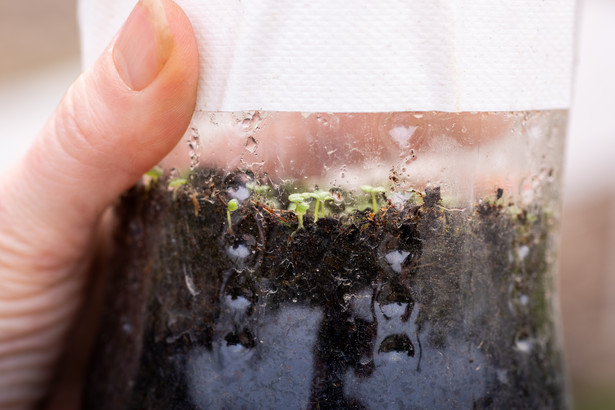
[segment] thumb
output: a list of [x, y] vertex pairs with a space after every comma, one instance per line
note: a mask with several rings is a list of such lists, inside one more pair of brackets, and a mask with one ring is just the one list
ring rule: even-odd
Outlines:
[[187, 128], [195, 105], [198, 74], [198, 53], [191, 25], [182, 10], [170, 0], [140, 0], [115, 39], [94, 65], [80, 76], [70, 88], [39, 137], [22, 162], [7, 179], [9, 181], [2, 192], [6, 200], [14, 203], [0, 203], [0, 219], [3, 205], [31, 221], [45, 226], [58, 233], [74, 232], [76, 227], [90, 228], [105, 207], [172, 149]]
[[188, 126], [195, 104], [198, 73], [198, 53], [191, 25], [182, 10], [170, 0], [140, 0], [115, 39], [94, 65], [76, 80], [23, 160], [8, 173], [0, 177], [0, 408], [22, 407], [40, 397], [44, 392], [64, 337], [81, 300], [86, 270], [100, 215], [111, 202], [173, 148]]

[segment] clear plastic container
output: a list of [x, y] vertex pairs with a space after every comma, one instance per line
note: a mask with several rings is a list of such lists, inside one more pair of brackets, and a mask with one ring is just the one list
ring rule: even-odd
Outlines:
[[117, 214], [121, 217], [116, 264], [85, 397], [86, 408], [315, 408], [561, 408], [566, 406], [565, 382], [558, 339], [555, 268], [566, 110], [480, 113], [417, 112], [353, 114], [256, 112], [195, 114], [193, 126], [171, 154], [124, 197]]

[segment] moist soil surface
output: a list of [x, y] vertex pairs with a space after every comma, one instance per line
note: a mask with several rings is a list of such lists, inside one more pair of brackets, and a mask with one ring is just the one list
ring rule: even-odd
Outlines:
[[[116, 234], [117, 251], [107, 293], [105, 312], [86, 387], [84, 406], [89, 409], [311, 408], [316, 409], [413, 408], [561, 408], [566, 407], [563, 376], [553, 317], [553, 219], [537, 207], [523, 210], [502, 200], [502, 191], [468, 209], [449, 209], [442, 204], [440, 188], [427, 189], [420, 201], [394, 208], [379, 197], [381, 208], [349, 211], [330, 201], [325, 216], [315, 220], [308, 210], [300, 230], [295, 213], [269, 208], [255, 195], [239, 201], [239, 208], [231, 213], [231, 228], [226, 220], [229, 192], [245, 191], [252, 175], [199, 169], [172, 193], [165, 178], [131, 189], [117, 207], [120, 224]], [[287, 210], [288, 193], [280, 189], [270, 194]]]

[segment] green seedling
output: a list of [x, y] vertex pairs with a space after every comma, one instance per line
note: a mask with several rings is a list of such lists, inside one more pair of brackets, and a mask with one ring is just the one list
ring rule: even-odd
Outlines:
[[373, 187], [369, 185], [364, 185], [360, 187], [362, 191], [371, 194], [373, 211], [375, 214], [378, 210], [378, 207], [376, 197], [376, 193], [382, 193], [387, 191], [388, 190], [384, 187], [380, 186], [376, 187]]
[[144, 174], [144, 181], [145, 191], [148, 192], [151, 187], [158, 182], [158, 180], [162, 177], [163, 173], [163, 169], [159, 166], [155, 166]]
[[163, 174], [163, 170], [160, 166], [155, 166], [144, 174], [149, 177], [150, 177], [152, 181], [156, 182]]
[[322, 214], [324, 218], [324, 211], [325, 213], [324, 205], [327, 200], [333, 200], [333, 199], [329, 194], [329, 192], [325, 191], [315, 190], [315, 191], [309, 194], [311, 198], [315, 198], [316, 200], [315, 214], [314, 218], [314, 222], [318, 222], [317, 221], [319, 217], [319, 207], [322, 201]]
[[177, 197], [177, 192], [178, 188], [186, 184], [187, 180], [184, 178], [174, 178], [169, 182], [168, 187], [172, 189], [173, 189], [173, 200], [175, 201]]
[[268, 185], [262, 185], [255, 183], [251, 182], [246, 184], [246, 188], [247, 188], [252, 191], [256, 194], [262, 196], [266, 196], [268, 191], [272, 188]]
[[227, 204], [227, 214], [228, 228], [228, 232], [229, 234], [233, 234], [232, 230], [231, 213], [237, 210], [239, 206], [237, 199], [231, 199]]
[[293, 211], [297, 214], [298, 222], [298, 226], [297, 231], [304, 228], [303, 221], [303, 217], [309, 208], [309, 203], [305, 201], [311, 197], [311, 193], [296, 193], [294, 194], [290, 194], [288, 198], [291, 203], [289, 209]]
[[169, 187], [172, 188], [176, 188], [186, 184], [187, 182], [187, 180], [183, 178], [174, 178], [176, 179], [172, 179], [169, 183]]
[[246, 188], [250, 190], [253, 194], [255, 200], [264, 204], [272, 207], [276, 207], [277, 203], [276, 199], [271, 197], [272, 187], [268, 185], [261, 185], [255, 182], [251, 182], [246, 184]]

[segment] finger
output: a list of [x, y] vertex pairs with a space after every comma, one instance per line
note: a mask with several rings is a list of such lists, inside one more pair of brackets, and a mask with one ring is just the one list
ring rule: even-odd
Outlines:
[[198, 62], [197, 48], [189, 21], [178, 6], [170, 1], [145, 0], [138, 3], [111, 46], [107, 48], [94, 66], [81, 75], [71, 87], [36, 142], [3, 190], [6, 201], [3, 207], [36, 224], [41, 224], [61, 234], [78, 226], [89, 227], [103, 209], [142, 174], [158, 162], [177, 142], [188, 126], [195, 103]]
[[141, 0], [116, 38], [94, 65], [76, 80], [22, 162], [9, 173], [0, 178], [0, 408], [23, 408], [37, 400], [44, 392], [53, 366], [68, 328], [81, 300], [98, 219], [102, 211], [144, 172], [158, 162], [177, 142], [188, 126], [195, 103], [198, 72], [198, 58], [196, 44], [190, 23], [179, 7], [170, 0]]

